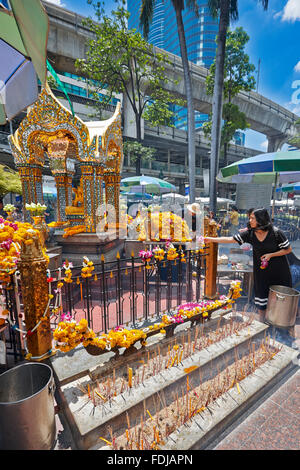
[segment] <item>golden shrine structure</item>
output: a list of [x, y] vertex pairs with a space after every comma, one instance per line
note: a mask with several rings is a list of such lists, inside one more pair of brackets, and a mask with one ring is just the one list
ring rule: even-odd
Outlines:
[[[115, 208], [116, 218], [118, 224], [120, 182], [120, 178], [123, 161], [123, 148], [121, 126], [121, 106], [118, 102], [114, 115], [108, 120], [92, 122], [83, 122], [79, 117], [75, 116], [58, 101], [46, 83], [34, 105], [28, 108], [27, 115], [23, 120], [15, 133], [9, 137], [10, 144], [15, 163], [21, 178], [23, 193], [23, 206], [25, 210], [25, 203], [43, 203], [42, 174], [47, 158], [55, 180], [57, 191], [57, 223], [63, 225], [64, 221], [70, 226], [84, 225], [84, 233], [95, 234], [101, 216], [96, 209], [103, 203], [109, 204]], [[81, 169], [80, 185], [76, 188], [72, 188], [72, 179], [75, 173], [75, 166], [76, 162]]]

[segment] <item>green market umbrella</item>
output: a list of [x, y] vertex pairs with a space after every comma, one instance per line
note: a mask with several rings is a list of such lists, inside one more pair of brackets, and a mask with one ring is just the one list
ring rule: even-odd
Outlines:
[[[299, 181], [300, 177], [300, 150], [295, 151], [290, 151], [274, 152], [262, 154], [235, 162], [221, 169], [217, 177], [218, 181], [226, 183], [245, 183], [268, 184], [274, 184], [274, 189], [280, 183], [287, 183]], [[274, 218], [274, 205], [275, 197], [273, 196], [272, 218]]]
[[38, 96], [38, 91], [37, 76], [43, 85], [45, 85], [47, 76], [47, 67], [46, 63], [47, 47], [49, 24], [48, 16], [40, 0], [0, 0], [0, 61], [1, 65], [0, 70], [0, 125], [4, 125], [8, 121], [37, 100]]
[[276, 189], [276, 192], [299, 192], [300, 190], [300, 181], [298, 182], [296, 182], [284, 185], [279, 188]]
[[176, 190], [175, 186], [168, 182], [164, 180], [158, 178], [146, 176], [142, 175], [143, 176], [137, 176], [125, 178], [121, 180], [121, 190], [125, 191], [138, 192], [146, 192], [149, 194], [160, 194], [170, 192], [172, 192]]
[[276, 152], [261, 154], [235, 162], [221, 169], [217, 177], [218, 181], [226, 183], [254, 183], [259, 184], [286, 183], [295, 182], [300, 180], [300, 150], [292, 151]]

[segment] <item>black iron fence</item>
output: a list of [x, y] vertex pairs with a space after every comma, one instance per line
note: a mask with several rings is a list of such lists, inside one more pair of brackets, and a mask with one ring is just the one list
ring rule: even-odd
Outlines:
[[[55, 328], [64, 314], [77, 321], [83, 318], [87, 319], [89, 327], [93, 329], [96, 333], [107, 332], [118, 325], [127, 325], [138, 326], [138, 322], [150, 320], [187, 302], [199, 302], [203, 299], [206, 264], [206, 253], [186, 250], [178, 258], [159, 261], [153, 258], [147, 262], [138, 257], [118, 258], [114, 261], [102, 261], [94, 264], [94, 269], [91, 277], [82, 277], [82, 266], [72, 267], [72, 283], [64, 282], [65, 270], [61, 268], [50, 272], [49, 292], [53, 293], [53, 303], [57, 302], [62, 308], [55, 313], [55, 304], [50, 305], [51, 328]], [[12, 275], [10, 284], [6, 287], [2, 286], [0, 290], [1, 308], [8, 311], [9, 324], [5, 329], [6, 354], [15, 362], [23, 359], [25, 338], [24, 313], [21, 286], [18, 274]], [[61, 280], [63, 284], [61, 289], [57, 288]]]
[[[195, 251], [186, 250], [178, 258], [159, 261], [153, 258], [149, 261], [145, 261], [139, 257], [121, 258], [117, 257], [115, 261], [107, 261], [103, 260], [99, 263], [95, 263], [91, 277], [83, 277], [81, 270], [82, 266], [72, 267], [72, 283], [64, 282], [60, 294], [60, 302], [63, 312], [77, 321], [84, 317], [88, 322], [88, 324], [96, 333], [105, 332], [118, 325], [132, 324], [134, 327], [139, 321], [150, 319], [166, 311], [170, 311], [183, 303], [200, 301], [204, 294], [204, 284], [206, 264], [206, 254]], [[59, 269], [50, 272], [51, 282], [51, 291], [55, 293], [59, 282], [64, 280], [64, 269]], [[52, 316], [52, 326], [56, 326], [62, 315], [58, 312], [57, 316]]]

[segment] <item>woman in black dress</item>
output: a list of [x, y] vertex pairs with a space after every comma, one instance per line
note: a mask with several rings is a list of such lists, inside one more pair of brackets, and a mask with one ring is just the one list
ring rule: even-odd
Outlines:
[[[288, 261], [286, 255], [293, 251], [288, 240], [283, 232], [272, 225], [268, 211], [265, 209], [257, 209], [252, 211], [249, 217], [249, 222], [248, 229], [242, 232], [237, 233], [232, 237], [205, 237], [205, 242], [228, 243], [236, 242], [240, 245], [247, 243], [251, 244], [253, 248], [253, 271], [254, 281], [255, 303], [259, 311], [259, 315], [260, 321], [264, 321], [266, 306], [267, 308], [269, 289], [271, 285], [279, 285], [292, 287], [292, 279]], [[263, 266], [266, 262], [266, 267]]]

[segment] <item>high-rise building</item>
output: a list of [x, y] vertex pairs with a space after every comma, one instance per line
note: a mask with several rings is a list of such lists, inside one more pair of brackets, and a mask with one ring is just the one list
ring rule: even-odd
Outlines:
[[[198, 0], [199, 15], [198, 19], [193, 11], [187, 8], [183, 9], [183, 20], [185, 32], [188, 56], [189, 60], [199, 65], [209, 68], [214, 61], [216, 50], [216, 37], [218, 30], [218, 22], [210, 16], [208, 7], [206, 2]], [[156, 46], [174, 54], [180, 55], [180, 48], [177, 30], [177, 23], [174, 8], [171, 0], [156, 0], [155, 5], [152, 22], [149, 32], [149, 42]], [[133, 0], [127, 0], [127, 8], [130, 13], [128, 27], [131, 29], [135, 28], [141, 32], [139, 25], [139, 18], [141, 1]], [[187, 109], [175, 106], [174, 110], [175, 114], [175, 127], [187, 130]], [[207, 115], [196, 112], [195, 117], [196, 128], [200, 128], [207, 119]]]

